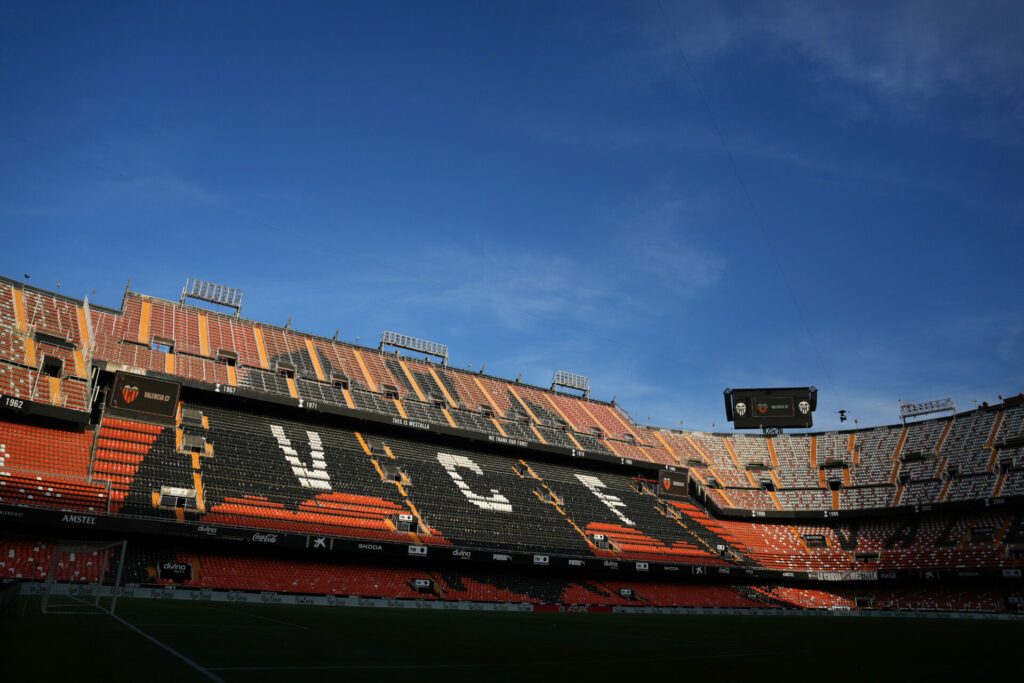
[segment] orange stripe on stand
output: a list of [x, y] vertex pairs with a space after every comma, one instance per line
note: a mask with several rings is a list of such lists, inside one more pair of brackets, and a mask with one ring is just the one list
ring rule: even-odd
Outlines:
[[35, 341], [30, 337], [24, 338], [25, 352], [24, 364], [32, 367], [36, 367], [36, 352]]
[[307, 337], [305, 340], [306, 346], [309, 354], [318, 380], [322, 382], [326, 380], [318, 355], [311, 339]]
[[379, 391], [358, 349], [353, 349], [353, 352], [360, 366], [367, 384], [371, 391], [375, 392]]
[[27, 326], [25, 313], [24, 296], [23, 290], [15, 288], [13, 291], [14, 297], [14, 304], [16, 323], [17, 329], [23, 333], [27, 332]]
[[342, 389], [343, 393], [346, 403], [349, 408], [355, 408], [354, 402], [348, 389]]
[[611, 436], [611, 430], [604, 426], [604, 424], [594, 416], [587, 407], [587, 402], [583, 400], [578, 400], [577, 402], [583, 410], [592, 421], [596, 425], [601, 428], [601, 431], [605, 432], [609, 436]]
[[62, 401], [61, 396], [61, 380], [57, 377], [48, 377], [49, 383], [50, 402], [54, 405], [61, 405]]
[[210, 354], [209, 338], [208, 323], [208, 318], [206, 314], [198, 314], [200, 352], [204, 357], [208, 357]]
[[442, 381], [433, 368], [432, 367], [428, 370], [435, 380], [443, 394], [451, 406], [459, 407], [459, 405], [450, 394]]
[[372, 455], [371, 451], [362, 436], [360, 432], [354, 432], [360, 445], [364, 451], [366, 455]]
[[79, 326], [79, 335], [81, 342], [81, 348], [87, 350], [91, 347], [87, 321], [84, 309], [80, 307], [77, 310], [77, 315]]
[[567, 431], [566, 434], [576, 447], [581, 451], [585, 451], [581, 444], [577, 441], [571, 432]]
[[289, 393], [292, 398], [298, 398], [298, 394], [296, 385], [295, 381], [293, 377], [286, 377], [287, 387], [288, 385]]
[[658, 442], [659, 440], [666, 450], [678, 464], [682, 464], [680, 459], [664, 438], [663, 438], [659, 432], [655, 431], [653, 432]]
[[[992, 494], [993, 498], [1000, 497], [1006, 475], [1006, 473], [1004, 472], [1000, 474]], [[1012, 520], [1008, 516], [1006, 522], [1000, 535], [1005, 534], [1005, 530]], [[997, 543], [1001, 542], [1001, 538], [996, 540]]]
[[732, 445], [727, 437], [721, 437], [737, 469], [742, 470], [744, 469], [741, 464], [734, 450]]
[[620, 453], [616, 450], [611, 440], [605, 439], [603, 442], [608, 449], [617, 457], [622, 457]]
[[227, 369], [228, 381], [231, 386], [237, 386], [237, 374], [235, 366], [229, 364], [226, 369]]
[[138, 335], [137, 341], [141, 344], [149, 345], [149, 335], [152, 307], [152, 303], [145, 299], [142, 304]]
[[989, 473], [993, 472], [998, 460], [998, 451], [994, 449], [993, 450], [989, 460], [986, 471]]
[[551, 397], [544, 393], [545, 398], [554, 409], [565, 422], [573, 431], [577, 431], [576, 427], [571, 422], [568, 417], [554, 401]]
[[711, 465], [709, 458], [697, 444], [690, 435], [686, 435], [685, 437], [690, 444], [698, 454], [699, 454], [706, 464]]
[[253, 330], [255, 340], [257, 345], [257, 349], [262, 369], [269, 370], [269, 362], [266, 347], [261, 328], [259, 327], [254, 327]]
[[610, 406], [604, 406], [607, 411], [612, 414], [627, 431], [632, 434], [639, 444], [647, 445], [640, 437], [639, 433], [633, 429], [631, 425], [624, 420], [618, 410]]
[[165, 372], [172, 375], [175, 374], [175, 358], [173, 353], [165, 353]]
[[535, 426], [531, 424], [531, 429], [538, 439], [543, 445], [548, 443], [543, 436]]
[[773, 441], [771, 438], [767, 438], [766, 441], [768, 448], [771, 462], [774, 468], [777, 470], [780, 468], [778, 461], [776, 452], [774, 448]]
[[903, 446], [905, 442], [908, 435], [909, 427], [904, 427], [903, 431], [897, 444], [893, 454], [892, 461], [899, 461], [899, 457]]
[[201, 512], [205, 512], [205, 499], [203, 485], [201, 476], [199, 472], [193, 472], [194, 486], [197, 497], [197, 509]]
[[508, 388], [513, 397], [517, 400], [533, 421], [535, 423], [539, 423], [540, 421], [530, 408], [526, 402], [522, 399], [512, 386], [509, 386]]
[[473, 377], [475, 382], [490, 404], [492, 408], [500, 417], [504, 418], [505, 416], [503, 412], [495, 402], [490, 394], [477, 377]]
[[404, 408], [404, 407], [399, 399], [394, 399], [395, 404], [401, 417], [408, 420], [408, 416]]
[[1001, 410], [998, 414], [988, 439], [985, 444], [984, 448], [992, 448], [994, 444], [996, 436], [998, 432], [1005, 415], [1005, 410]]
[[82, 352], [79, 350], [74, 351], [75, 371], [76, 376], [84, 378], [86, 377], [86, 372], [84, 360]]
[[946, 424], [943, 432], [935, 448], [934, 453], [937, 457], [939, 455], [952, 425], [953, 421], [949, 420]]
[[458, 426], [446, 408], [442, 408], [443, 413], [450, 426], [457, 429]]
[[415, 379], [404, 360], [398, 358], [398, 362], [414, 391], [421, 402], [425, 402], [426, 400]]
[[503, 437], [507, 437], [507, 433], [504, 430], [499, 423], [496, 418], [491, 418], [491, 421]]

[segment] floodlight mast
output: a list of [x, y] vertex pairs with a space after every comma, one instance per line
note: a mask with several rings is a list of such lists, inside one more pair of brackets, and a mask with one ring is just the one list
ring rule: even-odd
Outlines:
[[582, 392], [584, 398], [589, 398], [590, 388], [590, 381], [588, 377], [560, 370], [556, 370], [553, 375], [551, 388], [554, 392], [556, 386], [560, 386], [571, 389], [574, 389]]
[[381, 338], [378, 350], [383, 351], [385, 346], [392, 346], [398, 348], [402, 348], [442, 359], [442, 367], [446, 367], [448, 362], [448, 349], [446, 345], [388, 331], [381, 332]]
[[182, 291], [180, 303], [184, 304], [187, 297], [224, 306], [235, 310], [234, 316], [239, 318], [243, 294], [241, 290], [220, 285], [193, 278], [187, 278], [186, 284]]
[[955, 402], [950, 398], [936, 400], [917, 403], [901, 401], [899, 401], [901, 420], [905, 426], [907, 417], [913, 417], [940, 412], [951, 411], [955, 418], [956, 412]]

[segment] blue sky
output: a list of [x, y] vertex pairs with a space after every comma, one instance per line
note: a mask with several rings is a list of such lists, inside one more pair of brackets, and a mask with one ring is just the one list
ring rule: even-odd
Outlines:
[[375, 345], [384, 328], [449, 344], [453, 364], [546, 386], [556, 368], [590, 376], [595, 398], [615, 399], [640, 422], [705, 430], [724, 423], [721, 394], [725, 387], [818, 385], [817, 428], [837, 427], [840, 407], [862, 425], [895, 422], [899, 401], [953, 397], [961, 409], [1024, 390], [1024, 236], [1024, 5], [1015, 2], [681, 3], [665, 2], [119, 3], [0, 2], [0, 273], [78, 297], [117, 307], [127, 280], [139, 292], [175, 299], [189, 276], [243, 289], [245, 317]]

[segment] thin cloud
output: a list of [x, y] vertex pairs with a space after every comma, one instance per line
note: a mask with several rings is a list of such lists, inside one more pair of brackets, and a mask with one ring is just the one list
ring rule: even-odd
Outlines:
[[[724, 9], [700, 4], [675, 5], [668, 8], [672, 26], [699, 76], [708, 74], [710, 68], [741, 51], [760, 50], [768, 58], [784, 62], [802, 62], [818, 70], [814, 82], [817, 98], [829, 101], [853, 120], [874, 115], [876, 109], [947, 127], [958, 126], [964, 134], [1014, 144], [1022, 140], [1018, 123], [1024, 108], [1024, 7], [1019, 3], [937, 3], [924, 1], [838, 4], [794, 0], [784, 3], [756, 3]], [[632, 56], [633, 71], [641, 85], [651, 79], [679, 78], [682, 66], [674, 40], [660, 11], [654, 11], [643, 21], [639, 37], [641, 45]], [[957, 119], [946, 119], [950, 111], [957, 111]], [[856, 92], [842, 92], [843, 85], [854, 88]]]
[[629, 219], [625, 224], [631, 237], [627, 243], [639, 271], [645, 274], [661, 286], [668, 288], [677, 295], [692, 297], [718, 283], [722, 278], [726, 269], [726, 259], [722, 255], [694, 245], [686, 238], [692, 234], [702, 232], [706, 226], [699, 225], [695, 217], [684, 202], [676, 200], [657, 205]]

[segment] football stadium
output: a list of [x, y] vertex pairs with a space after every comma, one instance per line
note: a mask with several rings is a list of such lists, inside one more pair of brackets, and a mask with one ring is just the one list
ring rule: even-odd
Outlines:
[[[126, 290], [120, 309], [97, 306], [5, 278], [0, 281], [2, 417], [0, 424], [0, 504], [4, 533], [0, 565], [9, 624], [27, 635], [68, 613], [105, 614], [148, 637], [171, 630], [190, 633], [186, 651], [203, 652], [207, 626], [234, 632], [242, 650], [251, 638], [337, 637], [323, 608], [364, 609], [337, 622], [342, 629], [379, 620], [390, 648], [401, 648], [400, 632], [441, 659], [410, 659], [404, 666], [472, 667], [473, 657], [434, 642], [433, 610], [445, 610], [443, 629], [494, 630], [493, 639], [538, 628], [593, 628], [593, 622], [485, 616], [481, 612], [577, 612], [660, 616], [619, 626], [631, 631], [675, 631], [661, 616], [811, 613], [1014, 618], [1024, 604], [1021, 574], [1024, 563], [1024, 396], [952, 415], [944, 401], [903, 406], [911, 422], [839, 431], [787, 433], [777, 426], [809, 418], [817, 393], [808, 389], [732, 390], [726, 397], [726, 412], [762, 422], [762, 435], [684, 431], [636, 424], [614, 403], [591, 399], [587, 378], [559, 371], [548, 388], [452, 367], [444, 345], [386, 331], [372, 348], [244, 319], [240, 291], [190, 278], [177, 301]], [[808, 639], [791, 640], [793, 650], [742, 640], [741, 646], [671, 655], [721, 671], [717, 658], [768, 652], [817, 661]], [[604, 659], [609, 647], [591, 641], [567, 660], [543, 649], [525, 661], [566, 667], [590, 656], [601, 669], [671, 661], [644, 656]], [[359, 655], [307, 665], [316, 674], [372, 671], [386, 660], [359, 647]], [[219, 677], [304, 670], [287, 658], [254, 664], [246, 659], [203, 673]], [[420, 608], [388, 618], [373, 608]], [[193, 305], [195, 301], [218, 304], [225, 313]]]
[[491, 1], [64, 3], [0, 1], [0, 671], [3, 681], [633, 680], [997, 680], [1021, 675], [1015, 652], [1024, 637], [1024, 313], [1019, 276], [1024, 243], [1024, 4], [896, 2]]

